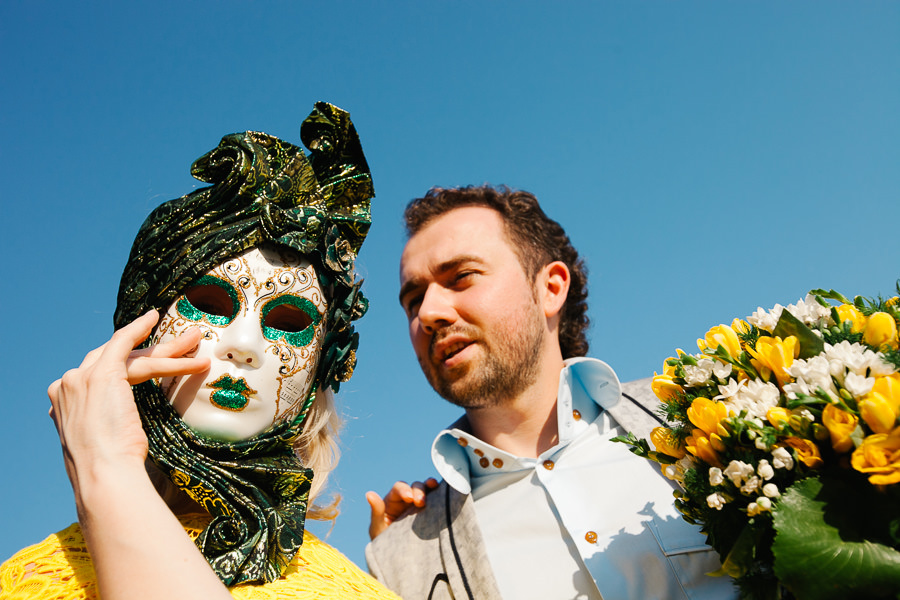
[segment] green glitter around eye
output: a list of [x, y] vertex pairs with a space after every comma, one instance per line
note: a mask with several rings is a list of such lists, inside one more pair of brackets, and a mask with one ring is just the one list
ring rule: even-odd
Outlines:
[[208, 313], [194, 306], [185, 294], [177, 302], [176, 307], [179, 314], [192, 321], [201, 322], [205, 321], [213, 325], [222, 326], [228, 325], [236, 316], [240, 305], [237, 293], [233, 287], [228, 282], [213, 276], [205, 275], [198, 280], [194, 285], [196, 287], [210, 285], [216, 285], [227, 293], [232, 303], [231, 315], [216, 315]]
[[[267, 303], [261, 312], [261, 325], [264, 337], [272, 342], [283, 338], [290, 345], [299, 347], [308, 345], [312, 339], [317, 325], [321, 322], [322, 316], [314, 304], [306, 298], [290, 295], [283, 295]], [[269, 327], [264, 324], [269, 313], [272, 309], [285, 304], [290, 305], [304, 312], [311, 320], [310, 324], [301, 331], [293, 332], [287, 332], [273, 327]]]

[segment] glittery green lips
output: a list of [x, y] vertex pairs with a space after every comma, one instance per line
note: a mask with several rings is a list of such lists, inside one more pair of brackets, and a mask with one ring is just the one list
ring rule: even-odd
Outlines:
[[249, 387], [243, 378], [234, 379], [229, 375], [226, 374], [221, 376], [213, 382], [209, 383], [205, 386], [216, 390], [211, 397], [211, 401], [217, 406], [224, 409], [234, 411], [241, 411], [246, 407], [249, 402], [249, 397], [256, 394], [258, 392]]

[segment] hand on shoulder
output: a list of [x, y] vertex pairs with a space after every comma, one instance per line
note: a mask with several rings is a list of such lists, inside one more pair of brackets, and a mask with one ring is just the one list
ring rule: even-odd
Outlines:
[[392, 523], [413, 506], [420, 508], [425, 506], [427, 493], [437, 488], [439, 484], [435, 478], [429, 478], [423, 482], [417, 481], [411, 485], [403, 481], [397, 481], [390, 490], [383, 498], [373, 491], [367, 492], [366, 498], [371, 508], [371, 518], [369, 530], [370, 539], [374, 539], [385, 530]]

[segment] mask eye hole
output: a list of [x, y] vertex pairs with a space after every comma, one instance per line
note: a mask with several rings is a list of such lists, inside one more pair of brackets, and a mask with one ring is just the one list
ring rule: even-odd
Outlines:
[[226, 282], [210, 276], [204, 276], [193, 286], [187, 290], [177, 305], [178, 311], [184, 316], [195, 321], [206, 321], [214, 325], [226, 325], [232, 321], [237, 313], [239, 305], [235, 289]]
[[322, 321], [322, 315], [314, 304], [306, 298], [290, 295], [285, 295], [272, 300], [263, 307], [261, 317], [261, 325], [264, 337], [272, 341], [284, 339], [286, 343], [298, 347], [307, 345], [312, 341], [317, 325]]
[[313, 320], [307, 313], [294, 305], [285, 303], [274, 307], [267, 314], [263, 322], [263, 326], [267, 328], [274, 329], [288, 333], [296, 333], [304, 330], [312, 324]]

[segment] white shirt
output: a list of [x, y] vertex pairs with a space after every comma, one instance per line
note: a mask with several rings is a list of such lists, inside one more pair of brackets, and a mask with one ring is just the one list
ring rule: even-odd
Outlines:
[[654, 463], [631, 453], [626, 445], [608, 440], [624, 433], [604, 409], [620, 400], [620, 385], [611, 367], [596, 359], [571, 359], [561, 373], [557, 405], [560, 442], [536, 458], [517, 457], [492, 446], [459, 429], [442, 430], [433, 444], [432, 457], [439, 474], [457, 491], [472, 494], [478, 521], [499, 589], [505, 598], [649, 599], [700, 598], [717, 599], [736, 597], [731, 579], [704, 576], [719, 567], [718, 559], [697, 527], [686, 523], [673, 505], [672, 488]]

